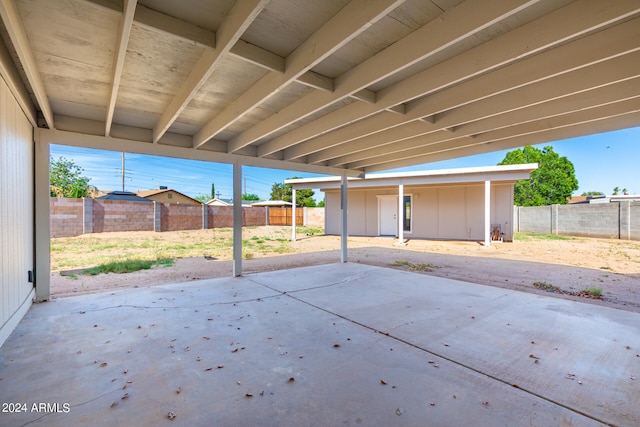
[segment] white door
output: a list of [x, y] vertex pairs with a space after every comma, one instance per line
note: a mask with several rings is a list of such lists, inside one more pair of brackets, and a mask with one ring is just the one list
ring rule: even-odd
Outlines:
[[378, 196], [378, 205], [379, 235], [385, 235], [396, 236], [397, 234], [398, 227], [397, 208], [398, 210], [397, 196]]

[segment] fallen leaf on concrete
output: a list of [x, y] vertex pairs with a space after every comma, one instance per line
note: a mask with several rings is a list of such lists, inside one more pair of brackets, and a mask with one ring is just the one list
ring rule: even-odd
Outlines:
[[259, 396], [264, 396], [264, 390], [259, 393], [261, 395]]
[[124, 393], [124, 394], [121, 398], [121, 400], [124, 400], [128, 398], [129, 396], [129, 394], [128, 393]]
[[197, 360], [198, 362], [202, 360], [200, 356], [197, 356], [196, 358], [196, 362]]
[[251, 393], [246, 393], [245, 396], [246, 397], [248, 398], [253, 397], [253, 394]]
[[382, 385], [387, 385], [387, 382], [381, 379], [380, 382]]
[[118, 406], [119, 404], [119, 402], [118, 401], [114, 401], [110, 406], [110, 408], [114, 408]]
[[172, 420], [176, 418], [176, 414], [174, 412], [170, 411], [169, 411], [167, 415], [167, 418], [170, 420]]
[[449, 347], [449, 344], [448, 343], [444, 343], [445, 348], [446, 347]]
[[435, 402], [431, 402], [430, 405], [431, 407], [432, 405], [432, 407], [436, 405], [436, 403]]
[[176, 393], [179, 394], [182, 392], [182, 387], [178, 387], [176, 390]]
[[234, 353], [238, 352], [238, 350], [240, 349], [236, 348], [230, 352]]
[[288, 380], [288, 382], [294, 382], [295, 380], [295, 378], [294, 377], [290, 377]]
[[490, 403], [487, 401], [483, 401], [482, 404], [483, 406], [488, 407]]
[[433, 364], [436, 363], [432, 360], [429, 360], [428, 362], [429, 364]]
[[398, 416], [402, 415], [402, 411], [403, 412], [401, 408], [397, 408], [395, 412]]
[[107, 362], [104, 362], [100, 363], [99, 367], [105, 367], [109, 364]]
[[220, 369], [224, 368], [224, 365], [218, 365], [217, 368]]
[[333, 346], [335, 348], [341, 347], [340, 346], [340, 344], [335, 343]]
[[210, 371], [214, 368], [211, 367], [209, 367], [204, 370], [206, 371]]

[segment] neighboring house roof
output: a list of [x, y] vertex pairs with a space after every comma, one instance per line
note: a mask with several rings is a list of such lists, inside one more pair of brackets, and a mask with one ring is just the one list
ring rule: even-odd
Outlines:
[[635, 202], [640, 201], [640, 195], [610, 195], [606, 196], [601, 196], [597, 198], [588, 199], [588, 203], [592, 204], [603, 203], [607, 203], [627, 201]]
[[[368, 174], [363, 178], [348, 178], [347, 188], [372, 187], [389, 186], [402, 184], [415, 185], [466, 183], [489, 181], [511, 181], [530, 178], [530, 173], [538, 168], [538, 163], [526, 164], [462, 168], [422, 171], [372, 174]], [[339, 188], [341, 184], [341, 177], [290, 179], [284, 181], [296, 189], [320, 188], [324, 189]]]
[[129, 201], [133, 201], [153, 203], [151, 202], [153, 201], [139, 196], [134, 193], [126, 191], [113, 191], [105, 195], [95, 199], [100, 200], [108, 200]]
[[223, 199], [214, 198], [206, 202], [207, 205], [214, 206], [231, 206], [233, 205], [229, 202]]
[[201, 203], [199, 201], [180, 192], [172, 189], [156, 189], [152, 190], [145, 190], [137, 191], [136, 194], [142, 197], [149, 197], [165, 193], [173, 193], [178, 194], [197, 203]]
[[288, 202], [280, 200], [269, 200], [265, 201], [262, 201], [254, 203], [252, 203], [252, 206], [260, 207], [267, 206], [271, 207], [280, 206], [290, 206], [293, 204], [290, 202]]

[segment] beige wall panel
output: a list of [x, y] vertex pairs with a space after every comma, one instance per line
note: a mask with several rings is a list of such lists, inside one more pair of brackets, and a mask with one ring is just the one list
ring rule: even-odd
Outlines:
[[492, 191], [491, 209], [492, 215], [491, 220], [491, 224], [500, 224], [503, 235], [503, 239], [506, 241], [513, 241], [513, 185], [509, 184], [502, 184], [500, 185], [492, 185], [491, 191]]
[[437, 189], [431, 188], [427, 188], [405, 187], [405, 195], [412, 195], [412, 229], [410, 233], [405, 231], [406, 237], [417, 237], [436, 236], [438, 224], [437, 205]]
[[484, 240], [484, 185], [479, 185], [475, 186], [470, 186], [466, 187], [465, 207], [466, 211], [466, 221], [464, 229], [465, 234], [464, 239], [473, 240]]
[[327, 234], [336, 235], [340, 234], [340, 196], [339, 192], [325, 192], [325, 233]]
[[444, 188], [439, 188], [437, 201], [438, 205], [438, 220], [439, 224], [437, 237], [451, 239], [467, 239], [466, 222], [467, 211], [464, 207], [465, 191], [464, 187], [446, 187]]
[[366, 198], [366, 192], [362, 191], [350, 191], [348, 195], [348, 235], [367, 235], [366, 224], [367, 209]]
[[32, 127], [8, 88], [4, 80], [0, 77], [0, 231], [0, 304], [0, 345], [4, 342], [29, 307], [33, 291], [33, 285], [28, 280], [28, 271], [33, 271], [33, 156]]

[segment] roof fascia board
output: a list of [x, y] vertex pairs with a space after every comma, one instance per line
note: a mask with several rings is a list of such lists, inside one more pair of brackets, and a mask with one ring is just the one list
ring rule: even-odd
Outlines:
[[268, 159], [204, 150], [194, 150], [191, 146], [187, 147], [159, 144], [154, 144], [148, 141], [135, 140], [53, 129], [38, 129], [36, 136], [41, 143], [55, 144], [122, 152], [126, 152], [168, 157], [230, 164], [241, 163], [242, 165], [331, 175], [344, 173], [351, 177], [363, 176], [362, 171], [313, 165], [303, 163], [289, 162], [273, 159]]
[[53, 113], [43, 81], [38, 70], [37, 63], [24, 28], [15, 0], [0, 0], [0, 17], [3, 22], [23, 67], [26, 77], [30, 84], [48, 127], [53, 129], [54, 125], [54, 120]]
[[33, 127], [37, 127], [37, 115], [35, 107], [23, 82], [4, 43], [0, 42], [0, 75], [6, 83], [9, 89], [25, 114], [25, 115]]
[[[522, 179], [529, 179], [531, 172], [537, 169], [538, 164], [523, 164], [472, 168], [450, 169], [429, 171], [393, 173], [370, 175], [362, 179], [348, 179], [349, 188], [381, 187], [402, 185], [423, 185], [457, 183], [465, 183], [489, 181], [514, 181]], [[340, 187], [340, 180], [338, 177], [324, 178], [318, 178], [284, 180], [286, 184], [291, 184], [294, 189], [319, 188], [328, 189]]]

